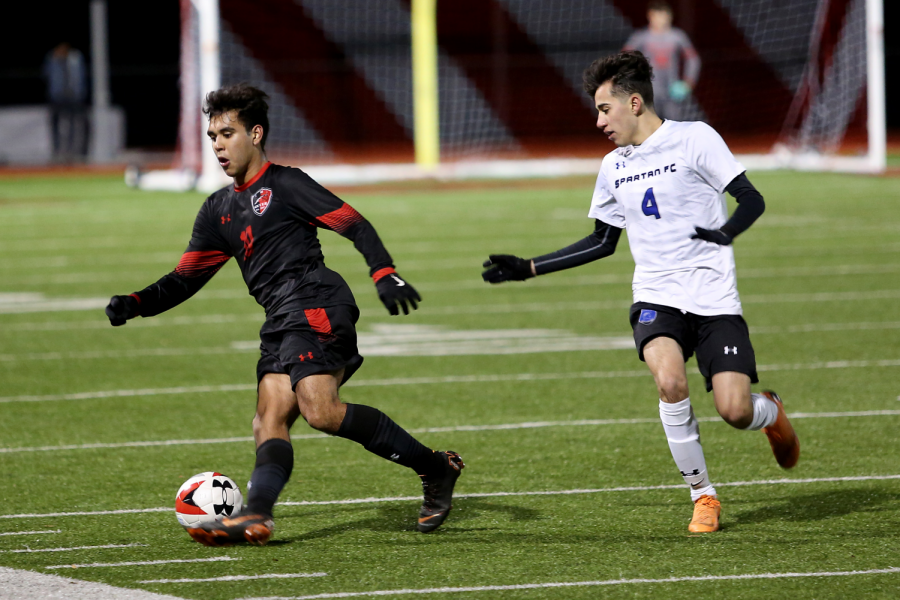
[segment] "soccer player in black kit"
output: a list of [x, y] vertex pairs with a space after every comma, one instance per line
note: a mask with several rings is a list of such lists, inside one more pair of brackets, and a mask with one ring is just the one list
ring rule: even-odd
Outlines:
[[208, 93], [204, 112], [209, 118], [208, 135], [222, 169], [235, 183], [209, 196], [200, 209], [189, 244], [175, 270], [141, 291], [125, 296], [114, 296], [105, 310], [113, 327], [137, 316], [148, 317], [170, 310], [196, 293], [233, 256], [251, 293], [267, 314], [261, 330], [261, 356], [257, 366], [258, 400], [253, 425], [257, 460], [247, 489], [247, 504], [239, 516], [187, 531], [195, 540], [206, 545], [223, 545], [245, 540], [258, 546], [267, 543], [274, 529], [273, 505], [291, 475], [294, 459], [288, 431], [300, 415], [315, 429], [357, 442], [374, 454], [413, 469], [421, 478], [424, 494], [417, 530], [427, 533], [439, 527], [450, 512], [453, 487], [464, 465], [458, 453], [431, 451], [375, 407], [341, 403], [338, 390], [362, 364], [354, 326], [360, 314], [350, 289], [341, 276], [325, 267], [316, 228], [329, 229], [351, 240], [366, 260], [379, 297], [392, 316], [416, 308], [420, 298], [415, 289], [395, 272], [393, 262], [372, 225], [357, 212], [300, 170], [267, 162], [264, 149], [269, 127], [265, 93], [244, 83]]

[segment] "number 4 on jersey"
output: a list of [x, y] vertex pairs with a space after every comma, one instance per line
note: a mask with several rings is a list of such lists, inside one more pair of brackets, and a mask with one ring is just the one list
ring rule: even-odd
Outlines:
[[657, 219], [661, 218], [656, 200], [653, 191], [652, 187], [647, 189], [647, 190], [642, 201], [642, 211], [645, 216], [653, 216]]

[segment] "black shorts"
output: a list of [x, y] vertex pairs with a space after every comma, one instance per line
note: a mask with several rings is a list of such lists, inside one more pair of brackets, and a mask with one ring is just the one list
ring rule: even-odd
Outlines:
[[753, 383], [758, 383], [755, 355], [749, 336], [748, 326], [741, 315], [702, 316], [684, 312], [675, 308], [649, 303], [639, 302], [631, 305], [630, 320], [634, 333], [634, 338], [640, 359], [644, 360], [643, 349], [648, 342], [657, 337], [668, 337], [674, 339], [681, 346], [686, 362], [696, 351], [698, 367], [705, 379], [708, 392], [712, 390], [712, 375], [721, 372], [737, 372], [747, 374]]
[[257, 367], [257, 381], [261, 381], [265, 373], [282, 373], [290, 375], [292, 389], [296, 388], [296, 383], [309, 375], [346, 368], [342, 383], [347, 381], [362, 363], [362, 357], [358, 353], [355, 325], [359, 316], [359, 309], [351, 304], [332, 307], [313, 309], [287, 313], [267, 319], [260, 330], [261, 354]]

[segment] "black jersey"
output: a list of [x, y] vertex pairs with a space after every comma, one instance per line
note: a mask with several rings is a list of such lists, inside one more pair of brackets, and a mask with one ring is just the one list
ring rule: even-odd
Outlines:
[[326, 267], [317, 234], [317, 227], [332, 230], [351, 240], [363, 255], [374, 277], [393, 269], [392, 260], [371, 224], [356, 211], [299, 169], [266, 163], [255, 177], [240, 187], [229, 186], [212, 194], [203, 204], [195, 221], [190, 242], [175, 270], [143, 290], [132, 295], [139, 302], [139, 315], [147, 317], [161, 313], [192, 297], [232, 256], [236, 259], [250, 293], [265, 310], [268, 317], [292, 311], [356, 303], [349, 287], [340, 275]]

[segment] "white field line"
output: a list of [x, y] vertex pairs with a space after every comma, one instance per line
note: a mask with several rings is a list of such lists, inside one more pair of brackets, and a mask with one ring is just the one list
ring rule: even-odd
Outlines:
[[[458, 499], [471, 498], [541, 496], [574, 495], [605, 493], [668, 490], [684, 490], [684, 484], [653, 485], [542, 491], [498, 492], [459, 494], [453, 496]], [[715, 483], [715, 487], [740, 487], [838, 482], [900, 480], [900, 474], [888, 475], [854, 476], [815, 478], [762, 480]], [[103, 516], [125, 514], [168, 512], [173, 511], [171, 507], [151, 508], [107, 511], [31, 514], [16, 514], [0, 515], [0, 519], [24, 519], [85, 516]], [[290, 501], [278, 502], [277, 506], [305, 506], [350, 505], [406, 501], [421, 501], [422, 495], [416, 496], [376, 497], [353, 499], [318, 501]]]
[[[425, 315], [490, 314], [573, 311], [626, 310], [633, 302], [624, 300], [582, 302], [532, 303], [471, 305], [431, 306], [425, 303], [420, 310]], [[866, 301], [900, 298], [900, 290], [875, 290], [868, 292], [825, 292], [811, 293], [761, 294], [744, 296], [741, 300], [744, 304], [801, 303], [844, 301]], [[0, 305], [0, 314], [10, 314], [38, 312], [86, 310], [98, 310], [108, 303], [108, 298], [86, 298], [82, 299], [60, 299], [31, 303], [13, 303]], [[244, 297], [245, 293], [223, 291], [206, 293], [205, 298], [233, 298]], [[361, 315], [367, 317], [384, 317], [384, 311], [381, 307], [377, 309], [362, 309]]]
[[220, 556], [218, 557], [191, 559], [179, 559], [120, 562], [104, 563], [71, 564], [49, 566], [43, 567], [49, 570], [60, 569], [91, 568], [117, 567], [132, 566], [147, 566], [180, 563], [195, 563], [218, 562], [238, 561], [242, 559], [228, 556]]
[[[622, 371], [593, 371], [566, 373], [531, 373], [402, 378], [363, 379], [349, 381], [344, 387], [397, 386], [436, 384], [467, 383], [483, 383], [521, 381], [549, 381], [567, 379], [594, 379], [650, 377], [649, 370], [642, 369]], [[68, 394], [34, 395], [12, 396], [0, 397], [0, 403], [25, 402], [63, 401], [125, 397], [178, 394], [189, 394], [256, 390], [256, 384], [230, 384], [218, 386], [192, 386], [87, 392]], [[856, 368], [891, 367], [900, 366], [900, 359], [880, 360], [834, 361], [807, 363], [758, 365], [756, 370], [765, 372]], [[688, 373], [699, 374], [698, 368], [689, 368]]]
[[[409, 432], [413, 434], [514, 430], [560, 427], [647, 424], [655, 424], [659, 422], [657, 418], [631, 418], [629, 419], [594, 419], [563, 421], [545, 421], [483, 425], [465, 425], [441, 427], [411, 428]], [[7, 454], [29, 452], [48, 452], [78, 450], [147, 447], [159, 447], [189, 445], [200, 445], [253, 442], [254, 438], [250, 436], [242, 437], [146, 441], [110, 443], [75, 444], [51, 446], [0, 448], [0, 454]], [[900, 410], [873, 410], [867, 411], [829, 412], [815, 413], [787, 413], [791, 419], [817, 418], [836, 418], [882, 416], [900, 416]], [[292, 441], [312, 439], [325, 439], [333, 436], [322, 433], [291, 435]], [[717, 423], [722, 421], [720, 417], [699, 417], [697, 421]]]
[[[217, 325], [226, 323], [251, 322], [261, 325], [264, 320], [262, 313], [246, 314], [214, 314], [198, 316], [168, 317], [164, 316], [130, 321], [127, 326], [140, 328], [149, 327], [178, 327], [196, 325]], [[780, 326], [750, 326], [750, 333], [755, 334], [786, 333], [801, 333], [825, 331], [850, 331], [900, 328], [900, 321], [886, 322], [826, 323], [816, 323]], [[44, 321], [34, 322], [12, 323], [3, 326], [4, 331], [60, 331], [90, 329], [110, 329], [108, 320], [93, 320], [91, 321], [59, 322], [48, 322]], [[611, 335], [626, 336], [631, 332], [604, 332]]]
[[0, 536], [10, 536], [33, 535], [52, 534], [61, 533], [61, 530], [47, 530], [45, 531], [30, 531], [14, 532], [10, 532], [0, 533]]
[[[741, 269], [737, 271], [737, 279], [769, 279], [824, 276], [828, 277], [895, 273], [900, 272], [900, 264], [861, 265], [844, 265], [816, 267], [763, 268]], [[596, 275], [561, 276], [538, 278], [526, 283], [530, 287], [571, 287], [619, 284], [631, 284], [633, 277], [632, 273], [617, 274], [613, 273]], [[477, 277], [459, 281], [424, 283], [416, 285], [416, 289], [422, 291], [452, 291], [474, 289], [490, 289], [484, 281]]]
[[30, 553], [53, 552], [62, 552], [82, 550], [105, 549], [117, 549], [135, 547], [146, 547], [148, 544], [132, 543], [130, 544], [114, 544], [91, 546], [86, 546], [63, 548], [30, 549], [0, 550], [0, 553]]
[[0, 362], [34, 361], [47, 360], [84, 360], [114, 358], [130, 358], [154, 356], [216, 355], [231, 354], [246, 352], [246, 350], [237, 350], [230, 347], [223, 347], [219, 348], [162, 348], [126, 349], [107, 351], [62, 352], [11, 354], [0, 354]]
[[[173, 327], [181, 327], [187, 325], [219, 324], [241, 322], [253, 322], [261, 325], [265, 319], [263, 312], [256, 313], [226, 314], [214, 314], [198, 316], [166, 317], [143, 318], [130, 321], [126, 326], [139, 328], [168, 326]], [[4, 326], [4, 331], [57, 331], [87, 329], [107, 329], [111, 327], [107, 319], [100, 320], [67, 322], [52, 322], [42, 321], [34, 322], [12, 323]]]
[[32, 514], [0, 515], [0, 519], [54, 517], [85, 516], [95, 516], [148, 513], [161, 512], [169, 512], [173, 509], [170, 507], [160, 507], [156, 508], [128, 509], [93, 511], [59, 512], [54, 513]]
[[[36, 361], [45, 360], [85, 360], [109, 358], [117, 359], [156, 356], [188, 356], [211, 355], [244, 354], [258, 351], [257, 346], [249, 347], [238, 345], [231, 347], [207, 348], [167, 348], [101, 351], [96, 351], [61, 353], [56, 352], [48, 353], [0, 354], [0, 362]], [[396, 385], [396, 383], [372, 383], [378, 381], [390, 382], [398, 380], [365, 380], [365, 384], [353, 381], [347, 383], [350, 388], [362, 385]], [[840, 362], [852, 363], [855, 367], [858, 363], [873, 363], [872, 366], [896, 366], [891, 364], [877, 365], [875, 363], [889, 363], [898, 361], [835, 361]], [[798, 366], [792, 370], [808, 368], [831, 368], [829, 367], [808, 367]], [[815, 365], [823, 365], [832, 363], [805, 363]], [[417, 382], [435, 378], [418, 378]], [[580, 348], [570, 348], [567, 350], [577, 350]], [[780, 370], [778, 365], [774, 365], [776, 370]]]
[[183, 386], [164, 388], [155, 388], [124, 390], [115, 390], [62, 394], [42, 395], [44, 396], [30, 395], [0, 397], [0, 403], [19, 402], [32, 402], [66, 400], [78, 400], [145, 396], [179, 394], [195, 394], [204, 393], [244, 391], [256, 390], [257, 386], [253, 384], [235, 384], [231, 385]]
[[322, 571], [317, 573], [276, 574], [226, 576], [207, 578], [160, 579], [152, 580], [144, 580], [137, 582], [142, 584], [163, 583], [189, 583], [212, 582], [222, 582], [243, 581], [265, 579], [286, 579], [323, 577], [328, 575]]
[[451, 593], [484, 592], [557, 588], [609, 586], [645, 584], [658, 584], [688, 582], [782, 579], [820, 577], [838, 577], [900, 573], [900, 568], [891, 567], [883, 569], [876, 569], [857, 571], [833, 571], [794, 573], [774, 573], [672, 577], [655, 579], [647, 578], [623, 579], [574, 582], [557, 582], [528, 584], [452, 587], [385, 590], [362, 592], [344, 592], [297, 596], [274, 596], [255, 598], [245, 598], [241, 600], [318, 600], [342, 598], [423, 594], [444, 594]]
[[[426, 315], [491, 314], [525, 313], [534, 312], [550, 313], [568, 311], [626, 310], [632, 304], [631, 300], [611, 301], [539, 303], [494, 304], [458, 306], [443, 306], [433, 307], [423, 304], [421, 311]], [[768, 294], [747, 295], [741, 298], [743, 304], [802, 303], [844, 301], [865, 301], [900, 298], [900, 290], [874, 290], [870, 292], [835, 292]], [[362, 311], [363, 316], [382, 316], [383, 310], [371, 309]]]
[[[453, 498], [479, 498], [502, 497], [576, 495], [604, 493], [651, 491], [662, 490], [684, 490], [684, 484], [665, 484], [650, 486], [624, 486], [611, 488], [581, 489], [542, 491], [506, 492], [455, 494]], [[887, 476], [869, 476], [768, 480], [737, 482], [715, 483], [715, 487], [739, 487], [765, 485], [790, 484], [879, 480], [891, 480], [900, 479], [900, 475], [889, 475]], [[421, 496], [406, 496], [406, 497], [354, 499], [331, 501], [299, 501], [295, 502], [287, 501], [277, 503], [282, 506], [294, 506], [347, 505], [402, 501], [413, 501], [420, 500]]]

